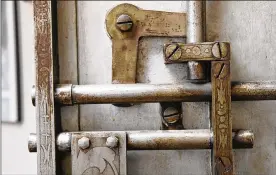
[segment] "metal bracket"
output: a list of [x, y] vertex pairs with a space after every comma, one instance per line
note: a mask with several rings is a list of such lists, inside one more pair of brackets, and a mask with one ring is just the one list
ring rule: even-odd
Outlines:
[[71, 143], [72, 167], [72, 174], [92, 174], [112, 175], [110, 174], [119, 175], [127, 175], [127, 167], [126, 154], [127, 150], [126, 145], [126, 132], [111, 132], [105, 131], [107, 132], [91, 132], [73, 133]]
[[165, 60], [168, 63], [177, 63], [187, 61], [211, 61], [211, 72], [212, 94], [212, 114], [211, 121], [213, 133], [213, 160], [213, 170], [214, 174], [223, 174], [232, 175], [234, 166], [233, 165], [232, 142], [232, 119], [230, 114], [231, 110], [231, 90], [230, 67], [230, 44], [223, 42], [215, 42], [213, 43], [187, 44], [181, 43], [177, 43], [166, 45], [164, 50]]
[[109, 35], [112, 41], [112, 83], [119, 84], [131, 84], [135, 83], [136, 79], [136, 67], [138, 48], [138, 42], [141, 37], [146, 36], [153, 36], [186, 37], [186, 13], [163, 12], [159, 11], [143, 10], [133, 5], [129, 4], [120, 4], [114, 8], [107, 14], [106, 21], [106, 28]]

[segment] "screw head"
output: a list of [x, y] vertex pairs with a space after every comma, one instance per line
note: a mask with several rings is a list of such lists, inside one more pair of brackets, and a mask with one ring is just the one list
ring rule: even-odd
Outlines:
[[85, 149], [89, 148], [90, 144], [90, 142], [89, 138], [85, 137], [82, 137], [82, 138], [78, 140], [78, 144], [79, 148], [84, 149]]
[[111, 137], [108, 137], [106, 141], [106, 145], [111, 148], [114, 148], [118, 146], [118, 142], [119, 142], [118, 138], [114, 136], [109, 136]]
[[227, 56], [228, 52], [228, 48], [226, 43], [220, 42], [222, 43], [215, 43], [212, 48], [212, 54], [217, 58], [223, 58]]
[[116, 26], [120, 31], [125, 32], [131, 30], [133, 26], [133, 21], [129, 15], [124, 14], [120, 15], [117, 19], [116, 24]]
[[177, 122], [181, 117], [181, 115], [177, 109], [173, 107], [169, 107], [165, 109], [163, 113], [163, 118], [167, 123], [172, 124]]
[[167, 59], [172, 60], [172, 61], [180, 59], [182, 52], [181, 53], [181, 48], [176, 44], [171, 44], [167, 46], [165, 51], [165, 55]]

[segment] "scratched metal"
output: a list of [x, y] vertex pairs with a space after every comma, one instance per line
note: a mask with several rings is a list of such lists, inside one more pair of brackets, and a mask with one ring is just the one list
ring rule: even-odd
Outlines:
[[[206, 41], [226, 41], [231, 43], [231, 56], [232, 80], [239, 81], [249, 81], [276, 80], [275, 54], [274, 47], [276, 43], [276, 20], [276, 2], [262, 2], [212, 1], [207, 3]], [[276, 171], [276, 157], [275, 153], [276, 145], [275, 133], [276, 135], [275, 101], [256, 102], [232, 102], [233, 129], [253, 129], [255, 136], [255, 146], [253, 150], [234, 150], [235, 172], [239, 174], [262, 175], [274, 175]], [[80, 84], [111, 84], [112, 56], [111, 42], [106, 33], [104, 21], [108, 10], [123, 2], [107, 1], [78, 1], [78, 28], [79, 70]], [[158, 174], [162, 175], [179, 174], [207, 175], [211, 174], [210, 161], [210, 152], [206, 150], [196, 150], [192, 151], [129, 151], [127, 157], [129, 174], [138, 175], [149, 175]], [[80, 107], [80, 124], [81, 130], [126, 130], [159, 129], [161, 125], [158, 104], [142, 104], [127, 108], [119, 108], [108, 104], [103, 105], [84, 105]], [[173, 41], [183, 42], [184, 39], [173, 40], [175, 39], [146, 38], [141, 40], [139, 44], [137, 71], [137, 82], [146, 83], [183, 83], [187, 78], [187, 64], [164, 65], [162, 50], [163, 44]], [[186, 129], [209, 129], [209, 120], [208, 103], [183, 103], [183, 123]], [[144, 9], [180, 12], [186, 12], [186, 2], [179, 2], [175, 1], [169, 2], [140, 2], [129, 2]]]
[[55, 36], [55, 32], [51, 29], [54, 29], [53, 22], [54, 22], [53, 17], [55, 5], [51, 4], [56, 2], [48, 1], [34, 1], [34, 9], [35, 31], [35, 45], [36, 67], [36, 116], [38, 141], [37, 156], [38, 161], [37, 168], [37, 174], [49, 174], [49, 175], [57, 173], [55, 139], [56, 135], [56, 123], [58, 119], [56, 115], [56, 109], [54, 105], [54, 83], [57, 83], [57, 77], [55, 69], [55, 65], [57, 65], [57, 57], [55, 54], [55, 44], [53, 43], [53, 39]]

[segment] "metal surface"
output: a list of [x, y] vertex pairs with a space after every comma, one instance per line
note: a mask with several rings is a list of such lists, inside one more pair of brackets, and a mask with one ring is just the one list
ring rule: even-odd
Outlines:
[[29, 152], [37, 152], [37, 137], [35, 133], [30, 133], [28, 139], [28, 148]]
[[[138, 55], [138, 43], [140, 38], [144, 36], [159, 36], [178, 37], [182, 37], [186, 36], [186, 15], [183, 13], [166, 12], [145, 10], [140, 9], [134, 5], [128, 4], [120, 4], [112, 9], [106, 16], [106, 29], [112, 41], [112, 83], [119, 84], [136, 83], [136, 68]], [[124, 24], [121, 24], [123, 20], [125, 22], [128, 22]], [[120, 24], [118, 28], [118, 19]]]
[[57, 146], [59, 151], [70, 151], [71, 143], [71, 134], [69, 133], [60, 133], [58, 136], [57, 142]]
[[[187, 10], [188, 8], [187, 15], [187, 37], [186, 42], [189, 43], [196, 43], [203, 42], [205, 39], [205, 30], [204, 32], [205, 26], [205, 17], [206, 19], [205, 12], [205, 5], [206, 5], [204, 1], [187, 1]], [[188, 79], [189, 79], [193, 82], [203, 82], [207, 81], [207, 68], [206, 64], [198, 62], [193, 61], [189, 61], [191, 62], [188, 62]]]
[[[213, 143], [213, 136], [209, 129], [199, 129], [195, 130], [173, 130], [161, 131], [163, 130], [151, 131], [147, 130], [141, 131], [125, 131], [127, 135], [127, 150], [172, 150], [179, 149], [177, 150], [188, 149], [212, 149]], [[254, 133], [250, 130], [233, 130], [233, 148], [236, 149], [253, 148], [254, 140]], [[84, 134], [90, 132], [77, 132], [69, 133], [65, 132], [59, 134], [57, 138], [57, 145], [60, 151], [71, 151], [71, 140], [67, 139], [64, 139], [65, 137], [70, 138], [72, 134]], [[67, 140], [67, 144], [63, 141]], [[114, 131], [115, 133], [118, 131]]]
[[35, 85], [33, 85], [31, 91], [31, 95], [32, 105], [35, 106], [36, 105], [35, 103], [36, 99], [35, 101], [36, 93]]
[[83, 150], [87, 149], [88, 147], [89, 149], [90, 143], [89, 138], [85, 137], [83, 137], [77, 140], [79, 141], [76, 143], [78, 143], [78, 147]]
[[[159, 102], [182, 101], [187, 101], [185, 102], [194, 101], [211, 101], [211, 83], [201, 84], [184, 83], [182, 84], [161, 84], [157, 85], [151, 84], [126, 84], [122, 85], [118, 84], [114, 85], [72, 85], [72, 100], [73, 104], [85, 104], [108, 103], [142, 103]], [[232, 96], [232, 101], [273, 100], [276, 100], [276, 81], [263, 81], [261, 82], [232, 82], [231, 92]], [[70, 90], [66, 88], [62, 88], [63, 85], [58, 85], [55, 96], [57, 101], [62, 101], [59, 93], [66, 94], [70, 94], [67, 92], [62, 92], [62, 90]]]
[[[203, 43], [195, 43], [197, 44], [191, 43], [193, 44], [178, 43], [166, 44], [164, 47], [165, 63], [178, 63], [190, 61], [209, 61], [220, 60], [224, 60], [226, 59], [228, 54], [230, 54], [230, 44], [226, 42], [205, 42]], [[176, 49], [177, 47], [177, 51], [175, 51]]]
[[162, 122], [161, 129], [166, 130], [177, 130], [184, 129], [183, 125], [182, 116], [183, 111], [182, 110], [182, 104], [179, 102], [164, 102], [160, 103], [160, 113]]
[[[108, 175], [114, 174], [115, 175], [127, 175], [126, 146], [126, 133], [122, 131], [120, 132], [111, 132], [105, 131], [107, 132], [94, 132], [72, 133], [71, 155], [72, 157], [72, 174], [90, 174], [95, 175], [99, 174]], [[77, 144], [79, 140], [84, 137], [87, 138], [91, 142], [90, 147], [84, 150], [79, 148], [78, 144]], [[118, 147], [112, 147], [114, 148], [107, 147], [106, 143], [106, 139], [110, 137], [115, 137], [119, 139], [119, 143]]]
[[36, 76], [36, 108], [37, 130], [38, 137], [37, 140], [37, 162], [38, 160], [37, 169], [37, 174], [59, 174], [57, 164], [58, 159], [56, 155], [57, 153], [55, 145], [56, 141], [56, 133], [60, 126], [57, 126], [59, 117], [57, 117], [58, 112], [55, 107], [54, 98], [54, 84], [57, 83], [58, 74], [56, 69], [58, 64], [56, 45], [58, 43], [53, 43], [53, 39], [57, 37], [56, 34], [56, 1], [34, 1], [34, 10], [35, 32], [35, 38]]
[[116, 25], [118, 29], [124, 32], [131, 30], [133, 26], [133, 21], [129, 15], [123, 14], [121, 15], [117, 18]]
[[119, 139], [118, 138], [114, 136], [111, 136], [107, 138], [106, 141], [106, 146], [111, 147], [109, 148], [114, 148], [118, 146]]
[[[230, 61], [229, 60], [225, 61], [213, 61], [211, 71], [212, 93], [212, 115], [211, 122], [213, 133], [213, 141], [212, 162], [213, 174], [223, 175], [225, 174], [229, 175], [233, 175], [234, 171], [234, 163], [232, 149], [232, 128], [231, 105], [231, 89], [230, 66]], [[230, 56], [227, 57], [230, 59]]]

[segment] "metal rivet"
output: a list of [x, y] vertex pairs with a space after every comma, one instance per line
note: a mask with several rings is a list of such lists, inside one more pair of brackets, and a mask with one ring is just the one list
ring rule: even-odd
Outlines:
[[108, 137], [106, 141], [106, 145], [111, 148], [114, 148], [118, 146], [118, 142], [119, 142], [118, 138], [114, 136], [109, 136], [111, 137]]
[[181, 49], [178, 44], [171, 44], [167, 46], [165, 52], [165, 56], [166, 58], [171, 60], [174, 61], [172, 60], [176, 60], [180, 59], [181, 55], [182, 54]]
[[133, 26], [133, 22], [130, 16], [125, 14], [120, 15], [117, 19], [116, 24], [116, 25], [119, 30], [124, 32], [127, 31], [131, 30]]
[[90, 144], [90, 142], [89, 138], [85, 137], [82, 137], [82, 138], [78, 140], [78, 144], [79, 148], [84, 149], [85, 149], [89, 148]]

